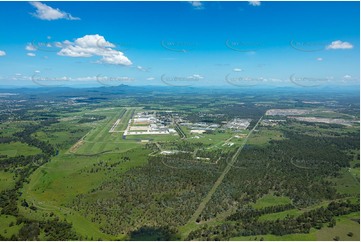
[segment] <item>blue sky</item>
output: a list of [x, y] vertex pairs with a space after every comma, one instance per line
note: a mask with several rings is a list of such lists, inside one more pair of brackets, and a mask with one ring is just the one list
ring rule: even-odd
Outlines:
[[359, 85], [359, 27], [359, 2], [255, 2], [31, 2], [0, 2], [0, 31], [1, 35], [0, 48], [0, 85], [42, 86], [117, 85], [121, 84], [138, 85], [212, 86], [220, 87], [231, 86], [289, 86], [310, 87], [322, 85]]

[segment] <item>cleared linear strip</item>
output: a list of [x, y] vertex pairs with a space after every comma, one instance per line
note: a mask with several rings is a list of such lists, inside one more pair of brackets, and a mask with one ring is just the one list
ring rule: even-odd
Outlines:
[[245, 145], [246, 144], [249, 137], [259, 124], [263, 117], [264, 116], [262, 116], [246, 137], [242, 144], [238, 149], [227, 166], [214, 184], [213, 186], [206, 196], [199, 205], [199, 206], [188, 222], [187, 224], [193, 223], [194, 222], [195, 223], [197, 219], [200, 215], [211, 198], [213, 194], [214, 194], [218, 187], [222, 182], [224, 178], [229, 171], [232, 167], [235, 162], [236, 162], [237, 158]]

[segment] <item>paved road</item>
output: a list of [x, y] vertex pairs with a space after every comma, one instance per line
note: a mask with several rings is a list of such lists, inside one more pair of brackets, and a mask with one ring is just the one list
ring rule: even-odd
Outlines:
[[249, 137], [252, 133], [257, 127], [261, 121], [263, 117], [263, 115], [248, 134], [244, 140], [242, 144], [237, 150], [231, 159], [227, 166], [214, 184], [213, 186], [206, 196], [199, 205], [199, 206], [188, 222], [187, 224], [191, 223], [195, 223], [197, 219], [204, 209], [207, 203], [208, 203], [212, 196], [214, 194], [218, 187], [222, 182], [227, 173], [229, 172], [233, 165], [237, 160], [237, 158], [241, 152], [247, 141]]

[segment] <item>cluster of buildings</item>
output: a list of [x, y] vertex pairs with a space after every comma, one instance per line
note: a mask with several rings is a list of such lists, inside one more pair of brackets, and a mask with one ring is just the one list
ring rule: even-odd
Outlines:
[[161, 116], [157, 116], [156, 112], [142, 112], [136, 113], [130, 121], [129, 120], [128, 126], [124, 133], [124, 135], [131, 135], [154, 134], [169, 134], [176, 133], [176, 130], [172, 128], [169, 128], [170, 123], [171, 125], [171, 120], [168, 118], [164, 118]]
[[132, 119], [130, 119], [127, 129], [125, 131], [124, 135], [130, 135], [153, 134], [168, 134], [177, 133], [176, 129], [170, 128], [174, 125], [172, 124], [177, 125], [177, 123], [181, 126], [185, 127], [189, 130], [191, 134], [202, 134], [211, 131], [231, 129], [234, 132], [247, 129], [250, 124], [251, 119], [242, 119], [236, 118], [230, 121], [225, 121], [220, 124], [215, 123], [203, 122], [199, 122], [193, 123], [186, 120], [181, 117], [176, 113], [166, 112], [144, 111], [143, 112], [139, 112], [133, 115]]
[[236, 118], [231, 121], [227, 122], [226, 123], [223, 127], [230, 129], [237, 130], [243, 130], [247, 129], [250, 124], [250, 122], [253, 120], [249, 119], [242, 119]]
[[218, 124], [211, 124], [202, 122], [196, 123], [195, 123], [184, 122], [179, 124], [182, 126], [184, 126], [190, 129], [190, 133], [193, 134], [201, 134], [206, 132], [207, 131], [213, 131], [220, 127], [220, 125]]
[[201, 122], [195, 123], [185, 122], [181, 122], [180, 125], [186, 127], [191, 130], [190, 131], [191, 134], [201, 134], [206, 132], [207, 131], [215, 131], [216, 129], [220, 130], [231, 129], [234, 131], [247, 129], [250, 124], [251, 120], [252, 119], [240, 119], [236, 118], [231, 121], [227, 122], [227, 121], [222, 122], [222, 124], [209, 123]]

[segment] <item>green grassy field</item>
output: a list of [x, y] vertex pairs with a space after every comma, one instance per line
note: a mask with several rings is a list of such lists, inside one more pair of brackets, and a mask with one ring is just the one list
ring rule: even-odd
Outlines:
[[81, 235], [90, 237], [108, 239], [121, 239], [121, 237], [114, 237], [109, 235], [103, 234], [98, 226], [82, 216], [77, 212], [66, 206], [77, 195], [86, 193], [108, 179], [113, 179], [117, 177], [121, 174], [132, 168], [145, 164], [147, 155], [146, 151], [138, 149], [123, 154], [130, 157], [131, 162], [125, 162], [117, 166], [113, 170], [104, 169], [95, 173], [89, 173], [90, 169], [102, 161], [110, 164], [119, 159], [120, 154], [106, 154], [98, 156], [88, 157], [83, 156], [62, 154], [56, 157], [49, 163], [40, 168], [32, 174], [30, 183], [24, 186], [22, 198], [30, 202], [38, 208], [37, 212], [30, 212], [28, 208], [21, 207], [21, 212], [26, 216], [40, 219], [43, 213], [53, 212], [61, 218], [66, 218], [68, 222], [72, 222], [74, 227]]
[[14, 133], [18, 132], [23, 130], [23, 125], [30, 123], [31, 122], [23, 121], [17, 121], [15, 122], [8, 122], [0, 123], [0, 134], [5, 137], [12, 137]]
[[16, 224], [16, 217], [9, 215], [0, 215], [0, 234], [10, 238], [12, 236], [18, 234], [19, 231], [22, 225], [23, 224]]
[[283, 136], [282, 132], [281, 132], [276, 129], [271, 129], [264, 127], [260, 127], [257, 132], [254, 132], [247, 142], [248, 145], [260, 145], [258, 146], [266, 145], [272, 140], [280, 140], [284, 139]]
[[278, 197], [271, 194], [268, 194], [264, 196], [256, 201], [257, 202], [252, 205], [255, 209], [260, 209], [266, 207], [272, 206], [279, 205], [291, 204], [291, 200], [287, 197], [281, 196], [283, 197]]
[[[155, 141], [166, 142], [179, 140], [179, 136], [176, 134], [152, 135], [128, 135], [123, 139], [123, 131], [127, 128], [129, 120], [130, 120], [132, 113], [138, 109], [127, 108], [126, 110], [122, 109], [117, 109], [107, 113], [108, 116], [106, 120], [102, 121], [88, 133], [87, 133], [83, 139], [82, 144], [76, 151], [75, 154], [92, 155], [97, 154], [101, 154], [102, 152], [111, 153], [119, 153], [127, 151], [138, 147], [142, 147], [146, 142], [141, 141]], [[119, 123], [114, 130], [118, 132], [108, 132], [121, 115]]]
[[330, 179], [332, 181], [336, 183], [335, 187], [339, 193], [354, 196], [359, 196], [360, 186], [360, 185], [356, 178], [354, 177], [349, 168], [342, 168], [339, 177]]
[[29, 155], [33, 155], [41, 153], [41, 150], [35, 147], [30, 146], [27, 144], [19, 142], [13, 142], [9, 143], [1, 143], [0, 146], [0, 154], [2, 155], [6, 155], [9, 157], [13, 157], [22, 155], [26, 156]]
[[[201, 143], [205, 145], [206, 146], [208, 146], [207, 149], [227, 149], [227, 147], [230, 147], [225, 143], [233, 143], [233, 146], [237, 146], [243, 143], [244, 137], [248, 134], [249, 130], [243, 130], [239, 132], [234, 132], [228, 131], [222, 132], [214, 131], [213, 133], [209, 134], [205, 133], [201, 134], [191, 134], [190, 132], [191, 130], [186, 127], [181, 127], [187, 136], [186, 141], [192, 143]], [[238, 138], [236, 137], [234, 136], [238, 136]]]
[[256, 240], [260, 241], [262, 237], [264, 241], [312, 241], [317, 239], [316, 234], [311, 232], [310, 234], [293, 234], [281, 236], [271, 235], [266, 235], [248, 236], [244, 236], [234, 237], [229, 240], [234, 241], [249, 241]]
[[[134, 148], [139, 147], [139, 142], [131, 140], [124, 140], [122, 136], [123, 136], [123, 132], [118, 132], [110, 133], [109, 131], [113, 125], [119, 117], [124, 111], [123, 109], [115, 109], [110, 112], [107, 112], [107, 118], [99, 122], [97, 126], [87, 133], [83, 139], [83, 144], [74, 152], [77, 154], [82, 154], [86, 155], [99, 154], [103, 152], [119, 153]], [[132, 113], [135, 110], [131, 109], [127, 109], [122, 116], [121, 121], [118, 125], [116, 130], [125, 130]]]
[[[359, 241], [360, 239], [360, 224], [356, 221], [359, 221], [360, 216], [359, 212], [357, 213], [353, 213], [348, 215], [344, 215], [337, 218], [336, 219], [336, 224], [337, 225], [332, 228], [324, 227], [320, 230], [316, 232], [316, 236], [317, 240], [323, 240], [321, 241], [329, 240], [329, 241], [333, 240], [337, 237], [342, 241]], [[352, 232], [352, 236], [348, 233]]]
[[12, 173], [3, 171], [0, 171], [0, 192], [7, 189], [11, 189], [15, 184], [15, 182], [14, 175]]
[[[113, 236], [102, 233], [99, 226], [95, 224], [67, 205], [78, 195], [86, 193], [108, 179], [113, 179], [132, 168], [145, 164], [149, 151], [142, 149], [144, 144], [130, 140], [122, 140], [122, 133], [109, 133], [109, 130], [119, 115], [119, 109], [106, 112], [108, 118], [106, 120], [98, 121], [96, 126], [85, 136], [84, 143], [75, 153], [67, 152], [62, 152], [48, 163], [40, 167], [31, 175], [29, 184], [26, 184], [22, 190], [24, 195], [20, 196], [38, 209], [32, 212], [29, 208], [20, 207], [20, 212], [26, 217], [31, 218], [42, 219], [43, 215], [52, 212], [62, 219], [65, 219], [73, 224], [74, 229], [83, 236], [106, 239], [124, 239], [124, 235]], [[125, 156], [129, 157], [130, 161], [117, 164], [111, 169], [100, 166], [106, 164], [110, 166]], [[125, 126], [130, 117], [131, 108], [123, 115], [126, 117], [121, 124]], [[65, 120], [64, 123], [71, 122], [70, 120]], [[65, 138], [65, 135], [60, 137], [59, 139]], [[36, 133], [40, 136], [42, 132]], [[108, 150], [108, 153], [101, 153]]]

